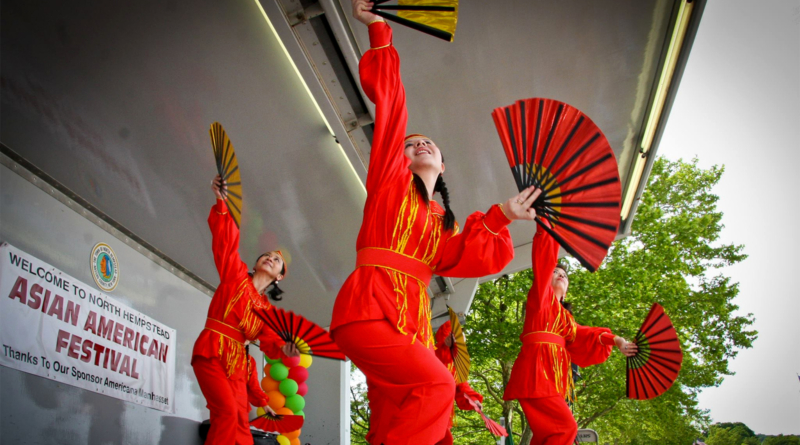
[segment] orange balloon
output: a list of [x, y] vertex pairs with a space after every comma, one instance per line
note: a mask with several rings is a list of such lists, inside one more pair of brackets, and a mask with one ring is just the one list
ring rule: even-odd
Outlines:
[[264, 392], [268, 393], [272, 391], [279, 391], [279, 383], [270, 377], [268, 373], [264, 377], [261, 382], [261, 386]]
[[270, 391], [266, 394], [269, 398], [268, 404], [272, 409], [276, 411], [284, 407], [286, 401], [285, 396], [275, 389], [274, 391]]
[[290, 445], [302, 445], [300, 440], [298, 439], [300, 438], [295, 438], [290, 440]]
[[301, 432], [301, 429], [299, 429], [294, 431], [282, 433], [282, 434], [288, 438], [288, 439], [293, 440], [298, 438]]
[[266, 364], [263, 369], [265, 376], [269, 376], [270, 374], [271, 365], [270, 364]]
[[289, 408], [284, 406], [278, 409], [275, 409], [276, 414], [283, 415], [294, 415], [294, 412]]

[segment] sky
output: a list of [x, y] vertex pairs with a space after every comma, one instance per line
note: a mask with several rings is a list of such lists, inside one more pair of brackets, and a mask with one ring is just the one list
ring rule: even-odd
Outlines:
[[725, 172], [714, 191], [720, 198], [718, 207], [724, 214], [721, 242], [743, 244], [749, 257], [740, 264], [724, 269], [723, 273], [740, 283], [740, 295], [734, 300], [743, 314], [753, 313], [758, 337], [751, 349], [743, 350], [728, 364], [735, 375], [726, 377], [720, 386], [703, 390], [699, 397], [700, 407], [708, 410], [714, 422], [742, 422], [759, 434], [800, 434], [800, 284], [798, 218], [800, 214], [800, 36], [800, 0], [708, 0], [657, 154], [673, 160], [697, 158], [702, 168], [724, 164]]

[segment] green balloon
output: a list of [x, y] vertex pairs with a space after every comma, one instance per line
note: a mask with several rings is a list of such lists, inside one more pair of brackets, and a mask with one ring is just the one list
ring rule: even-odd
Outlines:
[[287, 367], [281, 363], [275, 363], [271, 365], [270, 371], [270, 375], [274, 380], [279, 382], [287, 378], [289, 372]]
[[281, 359], [272, 359], [270, 358], [265, 355], [265, 358], [268, 364], [272, 364], [270, 365], [277, 363], [281, 363]]
[[305, 414], [302, 410], [294, 413], [295, 415], [299, 415], [305, 418]]
[[285, 407], [289, 408], [293, 412], [296, 414], [302, 411], [305, 405], [305, 401], [303, 397], [296, 394], [286, 398]]
[[298, 389], [298, 385], [296, 381], [288, 378], [279, 383], [279, 389], [280, 393], [287, 397], [287, 398], [295, 395]]

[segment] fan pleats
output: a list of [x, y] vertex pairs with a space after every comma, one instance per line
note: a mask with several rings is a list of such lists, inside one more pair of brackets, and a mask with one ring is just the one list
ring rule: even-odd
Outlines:
[[669, 318], [661, 305], [654, 303], [633, 341], [638, 345], [637, 354], [627, 358], [627, 398], [643, 400], [651, 399], [661, 394], [671, 387], [677, 377], [681, 367], [683, 356], [677, 334]]
[[564, 103], [549, 99], [535, 98], [520, 100], [511, 105], [494, 109], [492, 116], [519, 191], [532, 186], [541, 189], [542, 193], [533, 205], [537, 212], [536, 221], [568, 252], [592, 272], [599, 267], [616, 235], [620, 220], [621, 189], [616, 160], [608, 142], [598, 127], [582, 112]]

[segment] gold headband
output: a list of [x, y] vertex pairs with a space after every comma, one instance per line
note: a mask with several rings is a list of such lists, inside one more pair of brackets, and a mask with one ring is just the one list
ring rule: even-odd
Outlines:
[[410, 134], [405, 137], [404, 142], [409, 140], [409, 139], [417, 137], [422, 138], [431, 139], [426, 136], [421, 134]]

